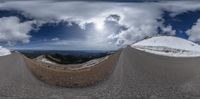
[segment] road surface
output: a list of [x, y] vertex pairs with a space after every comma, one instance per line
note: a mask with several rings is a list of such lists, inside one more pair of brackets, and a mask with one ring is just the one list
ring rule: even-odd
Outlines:
[[37, 79], [30, 71], [27, 67], [21, 54], [16, 53], [6, 56], [0, 57], [0, 97], [5, 98], [42, 98], [53, 98], [64, 99], [68, 98], [75, 99], [95, 99], [97, 98], [102, 99], [107, 98], [132, 99], [136, 98], [141, 99], [178, 99], [195, 99], [200, 98], [200, 75], [199, 77], [200, 69], [199, 71], [200, 63], [200, 57], [192, 58], [175, 58], [163, 56], [156, 55], [137, 50], [133, 48], [128, 47], [123, 49], [120, 56], [117, 64], [114, 69], [113, 73], [105, 80], [101, 82], [96, 85], [84, 88], [66, 88], [48, 85]]

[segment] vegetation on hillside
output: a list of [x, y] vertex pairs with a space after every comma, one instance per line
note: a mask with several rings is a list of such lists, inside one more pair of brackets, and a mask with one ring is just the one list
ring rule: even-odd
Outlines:
[[46, 58], [49, 60], [59, 64], [77, 64], [86, 62], [93, 59], [102, 57], [107, 55], [109, 54], [104, 53], [103, 55], [103, 53], [98, 55], [92, 56], [93, 55], [89, 56], [79, 56], [65, 55], [57, 54], [45, 55], [45, 59]]

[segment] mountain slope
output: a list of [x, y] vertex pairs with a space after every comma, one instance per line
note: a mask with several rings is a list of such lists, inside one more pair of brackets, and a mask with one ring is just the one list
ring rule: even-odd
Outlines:
[[187, 40], [176, 37], [168, 36], [160, 36], [158, 37], [154, 37], [147, 39], [144, 40], [136, 43], [132, 45], [131, 46], [137, 49], [152, 53], [157, 54], [169, 56], [180, 57], [195, 57], [200, 56], [200, 47], [199, 45]]

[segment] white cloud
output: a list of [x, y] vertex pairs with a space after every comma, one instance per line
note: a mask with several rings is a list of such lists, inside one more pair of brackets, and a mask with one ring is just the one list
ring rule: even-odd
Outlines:
[[61, 40], [57, 37], [50, 39], [53, 41], [57, 41]]
[[167, 11], [173, 12], [171, 14], [171, 16], [175, 16], [175, 15], [189, 11], [191, 11], [200, 10], [200, 2], [197, 0], [186, 1], [188, 0], [184, 1], [177, 1], [165, 2], [161, 2], [157, 4], [162, 8], [163, 8]]
[[197, 20], [199, 21], [195, 22], [197, 23], [193, 25], [192, 28], [187, 30], [186, 33], [188, 34], [189, 38], [189, 40], [197, 42], [200, 41], [200, 19]]
[[0, 42], [5, 42], [9, 44], [10, 45], [12, 45], [17, 42], [27, 43], [29, 42], [29, 38], [32, 37], [28, 34], [29, 32], [32, 28], [32, 26], [31, 25], [35, 22], [33, 21], [29, 21], [21, 23], [20, 22], [18, 18], [16, 17], [2, 17], [4, 18], [0, 18]]
[[161, 25], [160, 27], [161, 31], [161, 34], [170, 35], [175, 35], [176, 34], [176, 30], [173, 30], [171, 25], [165, 26]]
[[101, 42], [105, 43], [105, 41], [114, 42], [118, 45], [125, 44], [130, 44], [142, 39], [148, 36], [152, 36], [158, 34], [157, 28], [160, 26], [163, 32], [168, 32], [172, 35], [174, 35], [176, 31], [170, 26], [165, 27], [160, 24], [156, 19], [161, 19], [162, 14], [162, 10], [171, 11], [173, 15], [187, 11], [200, 9], [200, 3], [195, 1], [189, 2], [191, 1], [182, 1], [160, 2], [154, 3], [150, 2], [140, 3], [116, 3], [94, 2], [90, 3], [86, 2], [69, 2], [37, 1], [14, 1], [10, 2], [0, 3], [0, 9], [17, 9], [26, 13], [28, 13], [27, 15], [37, 18], [45, 20], [50, 20], [53, 18], [62, 20], [66, 20], [75, 21], [80, 24], [81, 27], [84, 27], [85, 23], [91, 23], [89, 22], [97, 23], [101, 23], [110, 15], [115, 14], [120, 16], [119, 24], [127, 26], [128, 30], [122, 32], [117, 34], [113, 33], [109, 33], [105, 32], [104, 34], [100, 33], [95, 33], [91, 34], [87, 40], [93, 43], [97, 42]]

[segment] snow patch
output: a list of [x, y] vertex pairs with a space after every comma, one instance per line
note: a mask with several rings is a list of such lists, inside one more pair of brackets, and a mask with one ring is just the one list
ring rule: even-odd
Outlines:
[[0, 47], [0, 56], [5, 56], [11, 54], [11, 53], [8, 49], [4, 48], [1, 46]]
[[42, 56], [38, 56], [38, 57], [34, 59], [37, 61], [50, 64], [57, 64], [49, 60], [43, 55], [40, 55]]
[[200, 47], [199, 45], [187, 40], [176, 37], [168, 36], [160, 36], [158, 37], [154, 37], [147, 39], [144, 40], [136, 43], [132, 45], [131, 46], [137, 49], [152, 53], [162, 55], [168, 56], [181, 57], [195, 57], [200, 56]]
[[108, 59], [109, 56], [107, 56], [105, 57], [91, 60], [87, 62], [82, 65], [82, 68], [89, 67], [96, 65], [105, 60]]
[[42, 57], [41, 62], [52, 64], [56, 64], [53, 62], [52, 62], [45, 58], [43, 58]]

